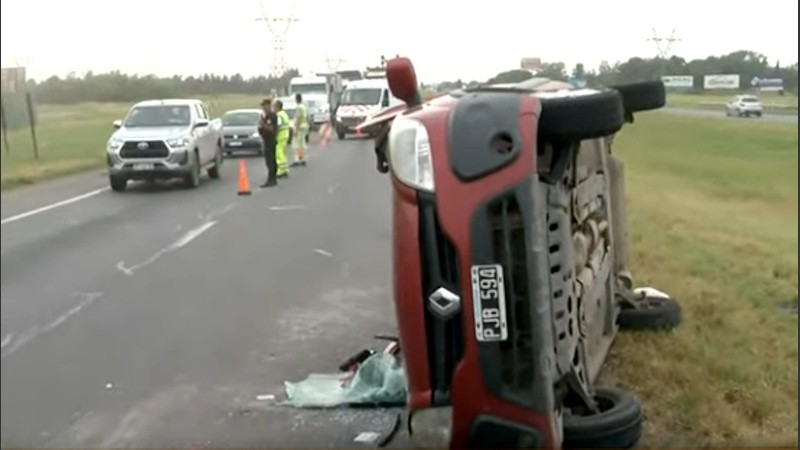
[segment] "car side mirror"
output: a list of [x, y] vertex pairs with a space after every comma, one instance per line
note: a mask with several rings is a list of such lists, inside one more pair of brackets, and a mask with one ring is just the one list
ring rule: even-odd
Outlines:
[[116, 129], [120, 129], [122, 126], [122, 120], [115, 120], [113, 123], [113, 127]]
[[206, 119], [199, 119], [195, 122], [194, 127], [195, 128], [205, 127], [209, 125], [209, 121]]

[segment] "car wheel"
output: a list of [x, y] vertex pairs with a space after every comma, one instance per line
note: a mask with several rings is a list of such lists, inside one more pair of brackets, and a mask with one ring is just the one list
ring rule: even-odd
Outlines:
[[223, 159], [220, 151], [217, 151], [215, 155], [214, 165], [208, 168], [207, 171], [208, 174], [211, 179], [219, 179], [221, 175], [221, 167]]
[[642, 300], [637, 302], [639, 307], [631, 308], [623, 308], [619, 313], [617, 320], [620, 329], [631, 330], [650, 330], [667, 329], [676, 327], [682, 322], [681, 312], [681, 308], [678, 302], [672, 298], [652, 297], [646, 297]]
[[191, 172], [184, 177], [184, 184], [189, 188], [197, 188], [200, 183], [200, 173], [201, 169], [198, 157], [196, 151], [193, 155], [193, 162]]
[[627, 114], [661, 108], [666, 104], [666, 92], [663, 82], [659, 81], [646, 81], [612, 87], [621, 94], [624, 109]]
[[558, 142], [565, 143], [574, 142], [611, 135], [620, 130], [624, 122], [624, 109], [621, 95], [616, 89], [579, 97], [565, 98], [554, 98], [542, 99], [542, 109], [539, 121], [539, 136], [546, 142]]
[[346, 136], [346, 133], [342, 130], [337, 129], [337, 136], [339, 140], [344, 140]]
[[111, 189], [116, 192], [121, 192], [125, 190], [127, 186], [127, 179], [123, 177], [111, 175], [109, 178]]
[[638, 442], [642, 433], [643, 413], [639, 400], [631, 393], [622, 389], [606, 387], [597, 387], [594, 396], [601, 412], [594, 414], [583, 414], [579, 411], [573, 411], [564, 415], [563, 422], [563, 448], [633, 448]]

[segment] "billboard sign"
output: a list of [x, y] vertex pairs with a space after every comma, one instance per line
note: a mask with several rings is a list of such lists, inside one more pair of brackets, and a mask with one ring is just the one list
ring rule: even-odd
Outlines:
[[678, 76], [662, 76], [661, 79], [664, 84], [665, 88], [688, 89], [693, 88], [694, 82], [694, 77], [692, 76], [676, 75]]
[[18, 67], [16, 68], [4, 68], [0, 69], [0, 87], [4, 93], [11, 93], [21, 91], [25, 85], [26, 77], [26, 72], [24, 67]]
[[520, 67], [522, 70], [533, 71], [537, 71], [541, 69], [542, 63], [541, 58], [529, 57], [521, 59]]
[[740, 75], [736, 74], [716, 74], [714, 75], [708, 75], [704, 76], [704, 89], [712, 90], [729, 89], [740, 89]]
[[762, 91], [779, 91], [783, 90], [783, 79], [779, 78], [764, 78], [754, 77], [751, 81], [751, 85], [757, 88]]

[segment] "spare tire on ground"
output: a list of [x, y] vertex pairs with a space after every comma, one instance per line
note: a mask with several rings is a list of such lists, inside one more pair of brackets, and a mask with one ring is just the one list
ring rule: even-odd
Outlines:
[[636, 301], [637, 307], [621, 309], [617, 318], [617, 322], [621, 330], [650, 330], [669, 329], [677, 326], [682, 322], [681, 312], [681, 308], [678, 302], [672, 298], [660, 297], [646, 297]]

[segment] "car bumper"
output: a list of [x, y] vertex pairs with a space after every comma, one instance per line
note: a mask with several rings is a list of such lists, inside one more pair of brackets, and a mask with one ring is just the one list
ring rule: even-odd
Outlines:
[[258, 138], [234, 139], [227, 138], [223, 140], [223, 149], [225, 152], [248, 151], [263, 151], [263, 141], [260, 137]]
[[343, 118], [337, 118], [335, 123], [337, 130], [342, 131], [349, 133], [355, 132], [355, 128], [366, 120], [366, 117], [347, 117]]
[[192, 166], [187, 164], [172, 163], [164, 160], [147, 160], [135, 161], [125, 160], [115, 165], [109, 166], [109, 175], [117, 177], [123, 177], [130, 180], [139, 180], [168, 179], [179, 178], [191, 174]]

